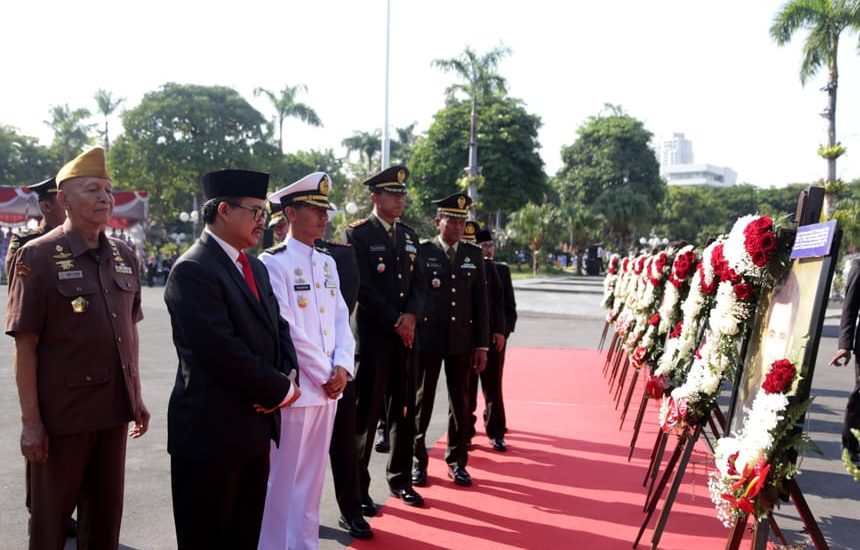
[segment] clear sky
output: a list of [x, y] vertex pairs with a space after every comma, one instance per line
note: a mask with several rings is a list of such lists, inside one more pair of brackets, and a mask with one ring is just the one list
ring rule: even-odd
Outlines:
[[[444, 90], [454, 77], [430, 66], [433, 59], [456, 57], [468, 44], [481, 53], [503, 43], [513, 51], [498, 67], [509, 83], [509, 91], [544, 121], [539, 137], [548, 174], [560, 168], [560, 148], [575, 141], [577, 127], [608, 103], [619, 104], [657, 136], [683, 132], [692, 141], [696, 162], [729, 166], [738, 172], [739, 180], [765, 186], [812, 181], [826, 175], [826, 163], [815, 154], [819, 144], [826, 142], [826, 121], [818, 115], [826, 105], [824, 73], [802, 88], [798, 77], [802, 34], [788, 47], [778, 48], [767, 35], [771, 20], [783, 2], [768, 0], [559, 1], [555, 0], [391, 0], [390, 121], [392, 128], [414, 123], [424, 132], [444, 100]], [[317, 130], [292, 119], [285, 124], [285, 149], [333, 148], [342, 153], [341, 140], [356, 131], [382, 127], [384, 102], [385, 0], [232, 1], [150, 0], [143, 2], [4, 1], [0, 7], [3, 85], [0, 89], [0, 122], [48, 142], [52, 135], [45, 123], [50, 105], [86, 106], [95, 112], [94, 91], [101, 87], [127, 98], [126, 107], [135, 106], [144, 94], [167, 82], [231, 85], [267, 116], [273, 115], [264, 99], [252, 96], [256, 86], [277, 90], [285, 85], [306, 84], [309, 90], [298, 97], [316, 110], [325, 126]], [[849, 149], [838, 164], [838, 175], [847, 181], [860, 176], [860, 59], [857, 35], [842, 35], [837, 137]]]

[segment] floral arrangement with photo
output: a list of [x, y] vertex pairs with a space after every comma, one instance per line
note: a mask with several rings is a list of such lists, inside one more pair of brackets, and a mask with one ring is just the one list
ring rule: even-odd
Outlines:
[[780, 359], [771, 364], [750, 408], [745, 408], [743, 424], [739, 432], [718, 440], [714, 450], [715, 470], [709, 475], [709, 491], [716, 508], [718, 518], [728, 527], [737, 519], [750, 515], [762, 520], [773, 510], [784, 490], [784, 482], [799, 473], [796, 463], [797, 454], [804, 450], [818, 450], [817, 446], [798, 428], [812, 402], [811, 398], [799, 403], [795, 397], [801, 376], [798, 364], [788, 359]]

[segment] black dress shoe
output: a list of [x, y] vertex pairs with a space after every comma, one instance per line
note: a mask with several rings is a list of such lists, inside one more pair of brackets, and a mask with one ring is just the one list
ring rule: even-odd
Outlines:
[[426, 468], [414, 468], [412, 472], [412, 484], [415, 486], [423, 487], [427, 485], [427, 473]]
[[378, 512], [378, 508], [375, 502], [368, 496], [362, 498], [361, 505], [362, 515], [366, 517], [372, 517], [376, 516]]
[[507, 447], [505, 441], [501, 438], [493, 438], [489, 440], [494, 451], [501, 452], [507, 452]]
[[385, 434], [379, 434], [375, 441], [375, 448], [376, 452], [383, 453], [388, 453], [390, 450], [390, 444], [388, 438]]
[[340, 517], [338, 523], [340, 527], [348, 531], [351, 536], [358, 539], [368, 539], [373, 536], [373, 532], [371, 528], [364, 518], [359, 516], [355, 518], [347, 519], [344, 517]]
[[472, 486], [472, 481], [471, 477], [464, 467], [454, 466], [453, 467], [449, 467], [448, 476], [450, 478], [454, 481], [454, 483], [460, 486]]
[[391, 489], [391, 495], [401, 499], [405, 504], [416, 507], [422, 507], [424, 504], [424, 498], [411, 487], [403, 489]]

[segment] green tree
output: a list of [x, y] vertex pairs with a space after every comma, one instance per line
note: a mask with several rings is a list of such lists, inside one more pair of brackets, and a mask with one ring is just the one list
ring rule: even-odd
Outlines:
[[[501, 96], [488, 96], [479, 108], [483, 128], [477, 137], [483, 156], [481, 199], [477, 204], [478, 219], [486, 224], [494, 219], [497, 210], [506, 213], [516, 210], [528, 202], [542, 200], [549, 190], [540, 155], [537, 133], [541, 123], [539, 116], [528, 113], [520, 100]], [[413, 217], [425, 216], [434, 212], [430, 201], [463, 190], [461, 152], [466, 148], [469, 138], [468, 114], [470, 107], [469, 101], [450, 100], [445, 107], [436, 113], [427, 134], [417, 140], [412, 153], [410, 165], [410, 212]]]
[[104, 116], [104, 128], [100, 133], [103, 139], [104, 146], [106, 153], [110, 150], [109, 127], [108, 119], [126, 98], [120, 97], [114, 98], [111, 92], [102, 89], [98, 89], [94, 96], [98, 110]]
[[192, 196], [203, 197], [198, 181], [201, 174], [217, 169], [238, 168], [268, 171], [278, 153], [266, 139], [264, 117], [233, 89], [228, 87], [167, 83], [158, 90], [147, 93], [138, 106], [123, 112], [122, 119], [125, 132], [116, 139], [110, 155], [112, 172], [116, 181], [123, 185], [147, 188], [152, 198], [151, 211], [153, 219], [165, 223], [175, 222], [177, 212], [189, 209], [193, 202]]
[[529, 203], [510, 215], [507, 227], [508, 234], [515, 240], [526, 244], [532, 253], [533, 274], [537, 275], [540, 255], [547, 243], [551, 242], [558, 233], [553, 221], [557, 215], [554, 206], [548, 203], [537, 204]]
[[283, 152], [283, 125], [285, 120], [290, 117], [297, 118], [310, 126], [321, 127], [322, 123], [316, 112], [312, 108], [305, 104], [296, 100], [297, 94], [301, 91], [307, 92], [307, 86], [300, 84], [293, 86], [286, 85], [280, 92], [276, 93], [260, 87], [256, 88], [254, 92], [255, 96], [263, 95], [269, 99], [276, 112], [275, 119], [277, 123], [278, 131], [278, 151]]
[[85, 146], [91, 141], [89, 134], [95, 125], [84, 122], [91, 116], [90, 110], [83, 108], [71, 109], [67, 104], [59, 106], [53, 106], [50, 110], [50, 119], [44, 122], [54, 131], [54, 139], [53, 148], [61, 155], [63, 164], [68, 161], [82, 151]]
[[711, 238], [727, 231], [738, 216], [729, 212], [727, 206], [717, 198], [716, 188], [708, 186], [669, 186], [665, 199], [660, 207], [663, 216], [661, 224], [656, 227], [657, 234], [672, 240], [682, 240], [692, 244], [703, 245]]
[[59, 162], [49, 149], [39, 144], [37, 138], [20, 134], [14, 127], [0, 125], [0, 185], [13, 186], [37, 182], [48, 178], [56, 174]]
[[653, 150], [649, 146], [652, 135], [640, 121], [624, 113], [620, 107], [607, 105], [601, 113], [588, 119], [577, 131], [578, 138], [572, 145], [561, 148], [563, 165], [556, 177], [558, 191], [562, 202], [593, 204], [595, 211], [604, 217], [607, 235], [621, 248], [633, 243], [638, 233], [647, 233], [660, 218], [659, 204], [665, 196], [666, 186], [659, 176], [659, 166]]
[[347, 155], [353, 152], [358, 152], [361, 159], [363, 157], [367, 165], [367, 176], [374, 172], [374, 167], [379, 165], [374, 163], [381, 151], [381, 130], [376, 129], [372, 132], [360, 131], [354, 131], [352, 136], [343, 139], [341, 143], [347, 150]]
[[593, 243], [601, 238], [601, 228], [605, 222], [602, 216], [593, 209], [587, 205], [567, 202], [553, 209], [552, 216], [552, 224], [555, 230], [552, 234], [566, 236], [568, 246], [577, 258], [576, 269], [577, 274], [582, 274], [582, 257], [587, 246]]
[[473, 200], [477, 200], [479, 183], [478, 176], [478, 107], [489, 96], [507, 94], [506, 80], [496, 72], [501, 59], [510, 53], [510, 48], [499, 46], [480, 56], [468, 46], [459, 56], [454, 58], [433, 60], [432, 65], [446, 72], [454, 72], [462, 81], [449, 86], [445, 91], [451, 101], [457, 92], [464, 92], [468, 98], [471, 106], [470, 114], [469, 160], [469, 180], [468, 193]]
[[[808, 34], [804, 44], [800, 72], [800, 80], [803, 85], [823, 67], [828, 71], [828, 79], [825, 88], [828, 95], [828, 105], [826, 113], [828, 120], [828, 146], [832, 148], [837, 145], [836, 136], [836, 118], [838, 79], [838, 55], [840, 36], [846, 30], [860, 31], [860, 3], [856, 0], [789, 0], [775, 17], [770, 29], [771, 38], [780, 46], [787, 44], [800, 29], [808, 30]], [[836, 182], [836, 156], [827, 157], [828, 167], [827, 182]]]

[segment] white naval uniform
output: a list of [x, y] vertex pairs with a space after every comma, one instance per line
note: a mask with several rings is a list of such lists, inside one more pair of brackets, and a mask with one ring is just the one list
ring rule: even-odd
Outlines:
[[346, 369], [351, 380], [353, 375], [355, 343], [349, 324], [349, 312], [340, 291], [340, 284], [335, 262], [331, 257], [290, 237], [283, 241], [287, 249], [274, 254], [264, 253], [259, 258], [267, 267], [273, 289], [279, 303], [281, 315], [288, 321], [299, 364], [301, 396], [288, 408], [282, 409], [281, 444], [279, 448], [272, 445], [268, 488], [258, 548], [262, 550], [305, 550], [318, 548], [319, 510], [328, 452], [338, 401], [329, 398], [321, 386], [329, 380], [335, 364]]

